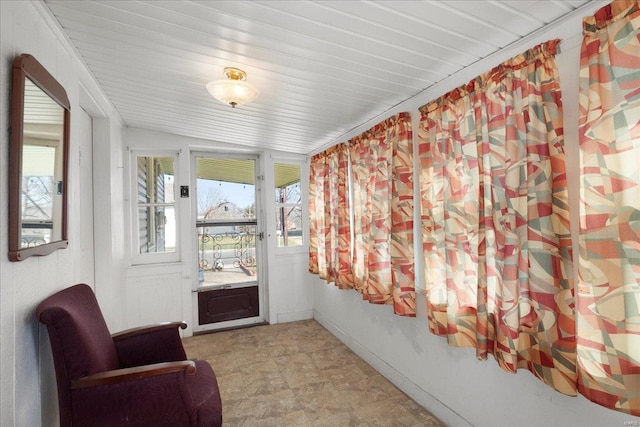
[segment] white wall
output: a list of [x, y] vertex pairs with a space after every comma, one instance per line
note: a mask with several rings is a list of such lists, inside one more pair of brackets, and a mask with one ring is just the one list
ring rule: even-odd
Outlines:
[[[75, 283], [76, 264], [80, 262], [80, 239], [78, 191], [72, 190], [79, 188], [79, 127], [74, 125], [73, 114], [90, 99], [95, 113], [102, 116], [103, 125], [109, 132], [101, 132], [101, 142], [109, 151], [111, 146], [118, 147], [120, 127], [119, 119], [71, 48], [67, 41], [41, 4], [27, 1], [0, 1], [0, 139], [0, 276], [0, 426], [26, 426], [57, 425], [57, 397], [55, 389], [55, 379], [46, 329], [37, 322], [34, 311], [38, 303], [52, 293]], [[8, 144], [11, 91], [11, 68], [14, 57], [23, 53], [31, 53], [66, 89], [71, 105], [71, 131], [69, 185], [69, 247], [45, 257], [32, 257], [20, 262], [8, 262], [7, 219]], [[112, 292], [105, 292], [100, 299], [110, 324], [117, 324], [120, 317]], [[108, 201], [108, 211], [101, 215], [96, 227], [115, 222], [118, 228], [117, 214], [115, 220]], [[118, 171], [109, 170], [106, 180], [118, 181]], [[104, 198], [117, 200], [119, 191]], [[114, 235], [122, 234], [121, 230], [114, 229]]]
[[[270, 231], [275, 229], [275, 204], [273, 186], [273, 162], [288, 160], [301, 163], [302, 180], [307, 180], [308, 168], [304, 157], [270, 150], [255, 150], [237, 145], [128, 127], [123, 134], [124, 145], [130, 150], [180, 150], [176, 185], [191, 185], [191, 154], [204, 152], [260, 155], [260, 173], [265, 177], [258, 195], [263, 209], [259, 214], [264, 223], [267, 245], [265, 262], [266, 280], [262, 283], [265, 294], [263, 308], [266, 320], [275, 323], [311, 318], [313, 314], [312, 289], [303, 275], [307, 268], [308, 252], [284, 256], [275, 254], [275, 235]], [[195, 303], [191, 291], [197, 274], [193, 235], [192, 199], [178, 198], [178, 239], [181, 245], [179, 261], [173, 263], [145, 265], [127, 265], [125, 269], [126, 280], [124, 292], [127, 310], [126, 319], [127, 327], [167, 320], [186, 320], [189, 326], [185, 331], [185, 336], [191, 335], [197, 322], [194, 309]], [[129, 202], [125, 201], [124, 210], [128, 228], [131, 209]], [[129, 176], [129, 159], [124, 158], [126, 175]], [[195, 192], [191, 189], [192, 198]]]
[[[601, 407], [581, 397], [567, 397], [545, 385], [525, 369], [514, 375], [502, 371], [491, 357], [486, 362], [476, 361], [474, 349], [449, 348], [444, 338], [430, 334], [426, 318], [426, 304], [424, 295], [417, 295], [418, 317], [404, 318], [394, 315], [391, 308], [367, 304], [355, 291], [341, 291], [313, 276], [315, 318], [398, 386], [448, 424], [454, 426], [621, 426], [626, 421], [639, 422], [637, 418]], [[574, 248], [577, 257], [577, 233], [579, 209], [578, 191], [579, 177], [577, 126], [578, 120], [578, 70], [581, 35], [581, 17], [588, 15], [604, 4], [600, 2], [589, 6], [580, 13], [547, 30], [504, 50], [498, 55], [486, 59], [460, 74], [400, 105], [396, 109], [360, 127], [341, 141], [357, 134], [397, 111], [411, 111], [414, 116], [414, 126], [419, 116], [418, 107], [482, 73], [503, 61], [543, 41], [554, 38], [563, 38], [562, 52], [557, 58], [563, 95], [567, 162]], [[418, 270], [418, 283], [423, 283], [422, 271]]]

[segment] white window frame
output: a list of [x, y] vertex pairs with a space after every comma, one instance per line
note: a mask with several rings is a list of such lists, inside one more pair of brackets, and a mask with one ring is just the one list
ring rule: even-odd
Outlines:
[[[167, 263], [177, 262], [180, 261], [180, 225], [179, 200], [179, 151], [173, 150], [169, 151], [143, 150], [130, 150], [129, 168], [130, 170], [130, 181], [129, 185], [130, 189], [130, 217], [129, 226], [131, 231], [129, 244], [131, 256], [131, 265], [137, 265]], [[175, 218], [175, 252], [148, 253], [140, 253], [140, 239], [138, 219], [138, 211], [139, 207], [138, 198], [137, 161], [139, 157], [172, 157], [174, 165], [174, 199], [173, 203], [162, 203], [157, 206], [173, 206]]]
[[[308, 161], [302, 158], [278, 157], [273, 156], [271, 164], [273, 177], [273, 185], [270, 194], [274, 204], [274, 216], [280, 207], [300, 207], [302, 218], [302, 233], [303, 241], [302, 245], [292, 246], [278, 246], [277, 239], [277, 233], [274, 233], [274, 243], [276, 255], [301, 254], [308, 253], [309, 249], [309, 228], [308, 205]], [[275, 170], [276, 164], [283, 164], [298, 165], [300, 168], [300, 188], [301, 200], [297, 203], [283, 203], [275, 201]], [[274, 223], [277, 229], [277, 218]]]

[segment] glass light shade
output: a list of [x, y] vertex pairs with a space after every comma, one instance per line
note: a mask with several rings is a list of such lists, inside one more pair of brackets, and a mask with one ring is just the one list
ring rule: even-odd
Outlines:
[[206, 86], [207, 89], [212, 96], [221, 102], [228, 104], [234, 107], [237, 105], [249, 103], [255, 99], [260, 94], [257, 88], [243, 80], [221, 79], [209, 82]]

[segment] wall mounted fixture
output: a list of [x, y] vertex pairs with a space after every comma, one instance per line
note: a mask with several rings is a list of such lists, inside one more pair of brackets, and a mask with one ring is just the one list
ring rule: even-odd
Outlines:
[[246, 81], [246, 73], [239, 69], [227, 66], [224, 70], [225, 79], [215, 80], [208, 83], [206, 87], [209, 92], [213, 97], [222, 102], [231, 105], [234, 109], [237, 105], [249, 103], [254, 100], [260, 93], [257, 88]]

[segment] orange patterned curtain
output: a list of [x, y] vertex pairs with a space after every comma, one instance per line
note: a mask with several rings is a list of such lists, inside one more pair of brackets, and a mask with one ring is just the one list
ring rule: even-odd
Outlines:
[[350, 253], [351, 240], [350, 229], [350, 218], [348, 192], [348, 154], [346, 144], [341, 143], [323, 152], [312, 156], [310, 166], [310, 193], [309, 197], [310, 217], [310, 244], [309, 271], [316, 274], [329, 282], [334, 282], [339, 288], [353, 288], [353, 280], [351, 272]]
[[413, 166], [411, 121], [409, 113], [401, 113], [382, 122], [363, 134], [349, 141], [353, 191], [354, 238], [353, 257], [353, 276], [355, 287], [370, 303], [393, 304], [395, 314], [415, 317], [415, 277], [413, 247]]
[[638, 1], [616, 1], [601, 9], [593, 16], [584, 19], [584, 36], [581, 54], [580, 87], [580, 123], [579, 127], [581, 172], [580, 251], [578, 298], [578, 361], [580, 393], [598, 404], [635, 415], [640, 417], [640, 30], [640, 5]]
[[478, 359], [484, 359], [491, 353], [504, 370], [511, 372], [524, 367], [561, 393], [576, 395], [575, 328], [570, 229], [563, 138], [561, 95], [554, 56], [559, 40], [552, 40], [517, 56], [444, 96], [422, 107], [419, 134], [420, 177], [422, 208], [422, 225], [429, 326], [433, 333], [446, 336], [450, 345], [476, 347]]
[[313, 274], [318, 274], [322, 271], [322, 277], [326, 277], [326, 269], [324, 251], [324, 237], [325, 233], [324, 214], [324, 182], [326, 171], [324, 153], [319, 153], [312, 156], [310, 160], [309, 197], [309, 272]]

